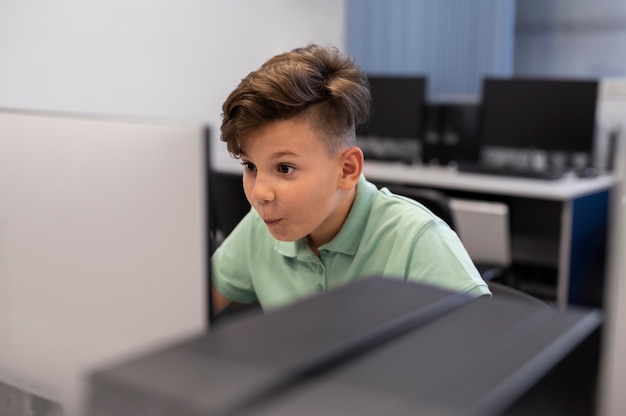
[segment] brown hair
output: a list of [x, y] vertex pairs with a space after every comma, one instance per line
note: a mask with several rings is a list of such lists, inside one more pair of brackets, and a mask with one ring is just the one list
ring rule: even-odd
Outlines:
[[235, 157], [239, 157], [242, 142], [248, 133], [268, 122], [293, 118], [302, 115], [310, 118], [314, 127], [319, 131], [329, 155], [333, 155], [345, 146], [356, 145], [355, 128], [366, 120], [369, 114], [371, 98], [367, 76], [351, 57], [343, 54], [335, 47], [324, 47], [317, 45], [310, 45], [274, 56], [264, 63], [259, 69], [248, 74], [231, 93], [222, 106], [221, 140], [226, 142], [228, 151]]

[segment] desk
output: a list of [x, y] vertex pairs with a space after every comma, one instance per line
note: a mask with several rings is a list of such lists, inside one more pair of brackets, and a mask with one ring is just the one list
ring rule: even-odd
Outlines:
[[587, 195], [610, 189], [615, 183], [614, 177], [608, 175], [591, 178], [576, 178], [568, 176], [558, 180], [544, 180], [520, 178], [461, 172], [451, 168], [441, 167], [433, 167], [373, 161], [367, 160], [365, 164], [365, 174], [368, 179], [379, 182], [401, 183], [436, 188], [444, 190], [466, 191], [477, 193], [523, 197], [559, 201], [567, 201]]
[[[524, 268], [524, 272], [533, 273], [541, 272], [542, 286], [538, 289], [527, 287], [528, 291], [541, 290], [537, 295], [555, 300], [561, 308], [574, 304], [598, 307], [602, 305], [609, 202], [610, 193], [615, 183], [614, 177], [608, 175], [591, 178], [564, 177], [558, 180], [543, 180], [507, 177], [459, 172], [449, 168], [420, 166], [367, 160], [365, 164], [365, 175], [371, 181], [380, 185], [391, 183], [432, 188], [442, 190], [451, 196], [464, 198], [492, 200], [506, 203], [510, 208], [512, 256], [514, 264]], [[214, 152], [213, 166], [217, 171], [241, 174], [241, 168], [238, 162], [222, 152]]]
[[[217, 415], [224, 416], [297, 415], [451, 415], [480, 416], [499, 415], [520, 402], [527, 392], [597, 330], [603, 318], [598, 310], [575, 308], [562, 311], [507, 295], [471, 299], [467, 296], [409, 282], [373, 277], [356, 281], [335, 290], [265, 314], [256, 314], [234, 320], [206, 334], [154, 351], [150, 351], [94, 372], [90, 378], [91, 394], [87, 416], [175, 414], [179, 416]], [[572, 397], [555, 395], [546, 399], [572, 401]], [[569, 378], [577, 381], [586, 376], [577, 371]], [[541, 402], [542, 411], [550, 404]], [[577, 370], [583, 365], [578, 359]]]

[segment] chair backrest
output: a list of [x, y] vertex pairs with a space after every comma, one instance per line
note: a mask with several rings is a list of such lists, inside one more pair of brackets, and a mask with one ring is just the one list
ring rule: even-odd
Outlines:
[[218, 243], [230, 233], [244, 216], [250, 211], [250, 205], [245, 196], [243, 188], [241, 175], [216, 171], [212, 171], [210, 178], [211, 182], [209, 186], [212, 219], [214, 228], [217, 234], [216, 238]]
[[504, 297], [540, 307], [550, 307], [549, 305], [540, 299], [505, 284], [489, 281], [487, 283], [492, 294], [492, 297], [504, 298]]

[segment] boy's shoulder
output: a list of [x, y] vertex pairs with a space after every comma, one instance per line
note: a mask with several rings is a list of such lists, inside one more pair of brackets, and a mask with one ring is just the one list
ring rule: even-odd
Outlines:
[[391, 192], [387, 187], [380, 187], [373, 183], [362, 177], [357, 188], [357, 196], [352, 210], [356, 216], [362, 220], [366, 215], [368, 226], [379, 227], [382, 221], [388, 225], [395, 223], [409, 225], [412, 227], [424, 225], [438, 219], [433, 213], [422, 204], [411, 198]]
[[409, 197], [393, 193], [387, 188], [383, 187], [378, 190], [372, 204], [372, 213], [379, 215], [388, 217], [393, 216], [401, 216], [403, 220], [411, 220], [419, 222], [427, 222], [436, 217], [425, 205]]
[[418, 234], [422, 234], [422, 231], [430, 228], [439, 229], [443, 222], [423, 205], [412, 199], [391, 192], [386, 188], [378, 188], [370, 183], [367, 198], [363, 198], [353, 205], [353, 211], [346, 222], [343, 228], [366, 239], [395, 239], [399, 240], [412, 239]]

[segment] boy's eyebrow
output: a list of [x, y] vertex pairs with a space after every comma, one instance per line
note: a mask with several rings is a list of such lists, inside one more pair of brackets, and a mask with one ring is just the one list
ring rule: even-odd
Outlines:
[[297, 153], [292, 151], [287, 150], [285, 151], [280, 151], [273, 153], [270, 157], [271, 159], [275, 159], [280, 158], [284, 156], [291, 156], [300, 157], [301, 155]]
[[[270, 155], [270, 159], [277, 159], [286, 156], [301, 157], [302, 155], [293, 151], [287, 150], [283, 151], [278, 151]], [[242, 150], [240, 152], [240, 156], [245, 157], [247, 157], [246, 153]]]

